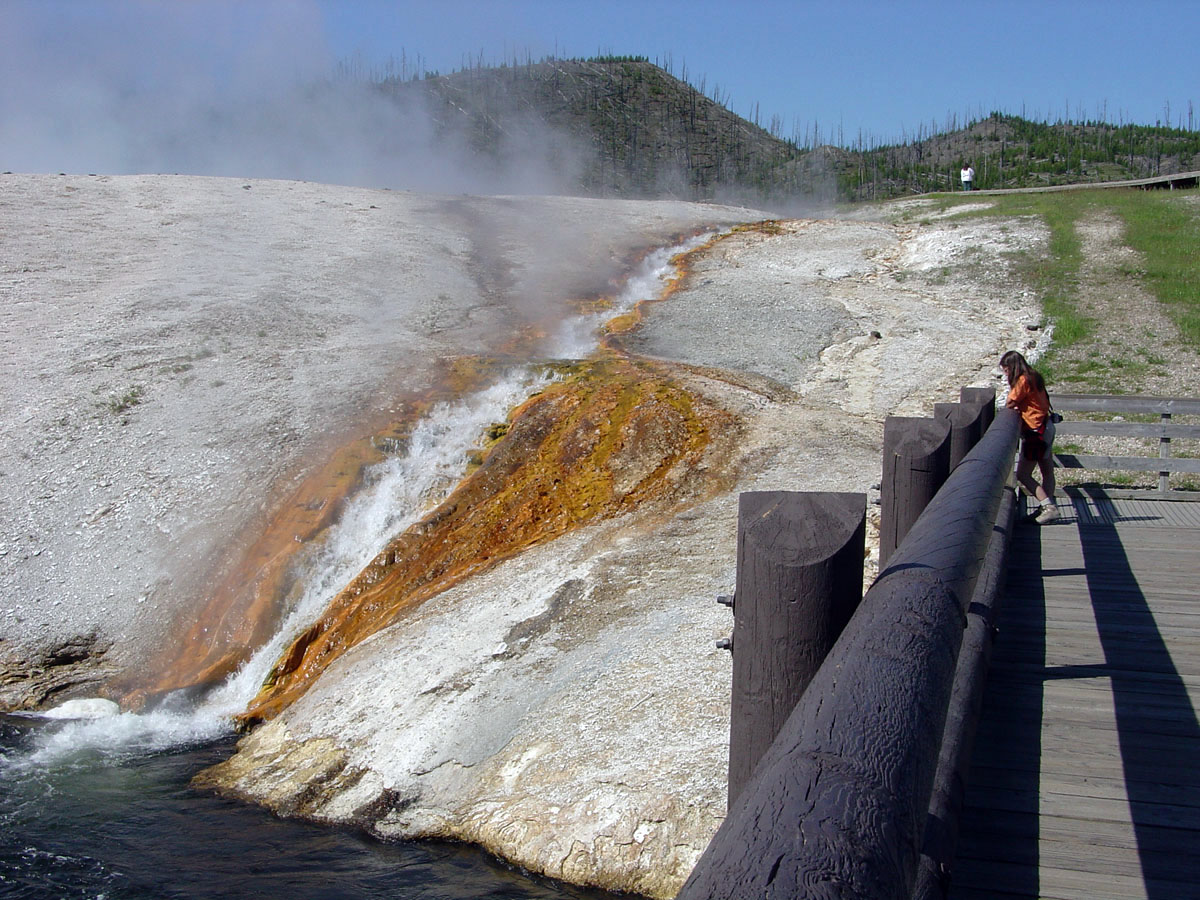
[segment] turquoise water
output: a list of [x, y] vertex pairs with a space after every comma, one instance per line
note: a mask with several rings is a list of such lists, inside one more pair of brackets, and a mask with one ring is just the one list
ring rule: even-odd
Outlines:
[[188, 786], [195, 772], [228, 756], [234, 738], [149, 753], [116, 752], [87, 748], [39, 765], [28, 756], [43, 731], [57, 724], [18, 716], [0, 716], [0, 898], [118, 900], [180, 898], [280, 898], [291, 900], [334, 900], [356, 898], [412, 898], [422, 900], [466, 900], [470, 898], [577, 898], [581, 900], [611, 900], [615, 895], [581, 889], [524, 874], [473, 848], [454, 844], [380, 842], [358, 832], [280, 819], [263, 810], [229, 801]]

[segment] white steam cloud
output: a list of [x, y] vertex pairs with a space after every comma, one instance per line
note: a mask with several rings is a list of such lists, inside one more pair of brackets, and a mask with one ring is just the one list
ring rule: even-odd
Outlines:
[[0, 171], [120, 174], [177, 173], [287, 179], [451, 193], [567, 193], [575, 183], [584, 155], [568, 139], [526, 119], [502, 145], [478, 154], [464, 129], [438, 129], [419, 91], [407, 91], [402, 101], [363, 84], [331, 80], [337, 62], [329, 51], [318, 7], [304, 2], [91, 2], [80, 0], [5, 0], [0, 38]]

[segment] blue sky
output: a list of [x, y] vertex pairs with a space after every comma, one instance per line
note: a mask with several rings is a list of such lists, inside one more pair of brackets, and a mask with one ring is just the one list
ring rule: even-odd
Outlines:
[[787, 134], [818, 121], [827, 136], [840, 127], [845, 141], [862, 134], [889, 139], [931, 123], [997, 109], [1046, 118], [1083, 115], [1153, 124], [1170, 104], [1172, 120], [1186, 119], [1188, 100], [1200, 103], [1199, 2], [1187, 0], [1057, 2], [1053, 0], [984, 2], [852, 2], [761, 0], [524, 0], [509, 2], [446, 0], [440, 3], [323, 0], [319, 7], [331, 50], [345, 57], [359, 51], [367, 58], [420, 54], [428, 67], [443, 72], [478, 57], [494, 62], [515, 56], [626, 54], [671, 61], [677, 75], [686, 63], [689, 80], [718, 86], [736, 112], [750, 117], [756, 104], [763, 123], [778, 115]]
[[[816, 124], [826, 141], [893, 140], [998, 109], [1035, 118], [1085, 117], [1152, 124], [1167, 117], [1184, 124], [1200, 94], [1195, 36], [1200, 32], [1198, 0], [942, 2], [821, 2], [770, 0], [341, 0], [0, 0], [0, 169], [188, 170], [200, 153], [192, 150], [205, 111], [225, 103], [272, 105], [264, 97], [329, 73], [339, 61], [356, 59], [382, 68], [389, 59], [419, 60], [426, 68], [446, 72], [473, 62], [609, 53], [647, 56], [726, 99], [733, 110], [767, 125], [776, 120], [784, 136], [804, 135]], [[227, 168], [243, 165], [246, 155], [271, 155], [262, 140]]]

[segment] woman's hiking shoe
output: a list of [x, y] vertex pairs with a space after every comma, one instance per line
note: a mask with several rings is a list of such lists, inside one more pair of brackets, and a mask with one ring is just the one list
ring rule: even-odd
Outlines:
[[1051, 523], [1057, 520], [1060, 516], [1056, 503], [1042, 505], [1041, 510], [1035, 515], [1034, 519], [1039, 525], [1043, 525]]

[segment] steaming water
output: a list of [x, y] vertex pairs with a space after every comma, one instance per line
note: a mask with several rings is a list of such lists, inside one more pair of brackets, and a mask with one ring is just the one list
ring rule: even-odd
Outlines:
[[614, 299], [612, 309], [566, 321], [557, 337], [549, 355], [565, 358], [584, 358], [595, 350], [597, 331], [610, 319], [631, 311], [640, 301], [660, 297], [675, 279], [682, 276], [671, 263], [674, 257], [700, 246], [711, 238], [713, 234], [704, 234], [688, 240], [677, 246], [657, 249], [645, 257], [627, 281], [619, 295]]
[[[404, 853], [346, 835], [297, 823], [282, 824], [264, 814], [187, 791], [189, 775], [228, 753], [233, 717], [247, 706], [283, 649], [319, 616], [334, 595], [397, 535], [437, 505], [463, 475], [465, 457], [487, 428], [551, 380], [533, 367], [517, 367], [481, 393], [455, 403], [437, 405], [415, 428], [404, 449], [371, 469], [364, 485], [323, 540], [310, 547], [302, 580], [306, 587], [276, 635], [222, 685], [200, 700], [177, 696], [141, 714], [120, 713], [107, 704], [75, 705], [38, 721], [8, 717], [0, 732], [0, 897], [230, 897], [241, 895], [237, 880], [249, 877], [245, 865], [229, 866], [229, 881], [219, 890], [198, 876], [185, 887], [167, 877], [181, 848], [178, 838], [168, 838], [163, 867], [152, 867], [147, 847], [183, 824], [212, 832], [213, 848], [186, 839], [186, 855], [204, 872], [218, 846], [256, 857], [268, 888], [255, 896], [276, 895], [275, 887], [294, 897], [478, 897], [598, 896], [528, 881], [469, 851], [418, 850], [421, 861], [383, 862]], [[705, 236], [650, 254], [630, 277], [609, 310], [569, 321], [544, 349], [549, 358], [583, 358], [594, 352], [602, 323], [662, 294], [676, 274], [671, 258], [706, 241]], [[416, 867], [420, 887], [380, 893], [365, 884], [331, 886], [313, 873], [343, 866], [372, 868]], [[277, 844], [256, 851], [264, 827], [274, 836], [286, 829], [288, 841], [316, 843], [315, 867], [303, 862], [305, 854], [281, 850]], [[313, 879], [324, 887], [311, 894], [295, 891], [295, 880]], [[112, 826], [118, 835], [112, 842], [99, 837], [113, 816], [128, 824]], [[469, 892], [458, 892], [464, 866], [471, 870]], [[497, 884], [481, 888], [490, 877]]]

